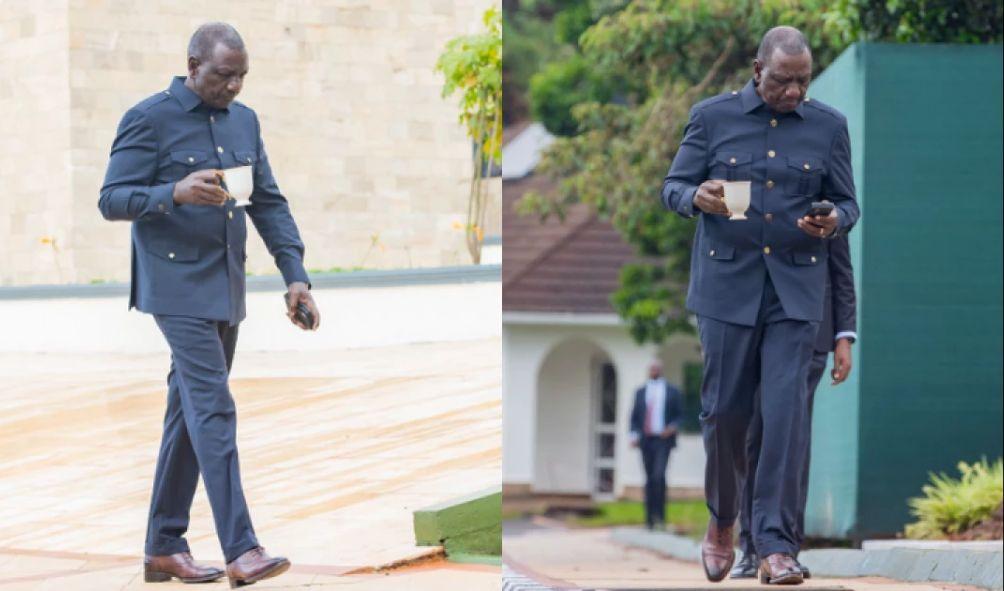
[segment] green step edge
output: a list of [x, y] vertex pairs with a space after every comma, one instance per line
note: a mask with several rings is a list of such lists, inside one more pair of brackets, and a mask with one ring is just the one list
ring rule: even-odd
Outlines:
[[422, 546], [443, 546], [448, 558], [453, 560], [455, 556], [470, 558], [479, 556], [488, 557], [501, 556], [501, 485], [414, 511], [413, 518], [416, 544]]

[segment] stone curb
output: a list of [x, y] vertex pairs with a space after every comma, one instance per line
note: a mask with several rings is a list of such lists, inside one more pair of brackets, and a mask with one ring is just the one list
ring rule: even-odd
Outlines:
[[[310, 273], [312, 289], [321, 289], [450, 284], [478, 282], [496, 282], [501, 280], [501, 265], [497, 264], [401, 269], [348, 271], [339, 273]], [[86, 298], [98, 298], [114, 296], [128, 296], [130, 288], [129, 283], [102, 283], [96, 284], [40, 285], [0, 287], [0, 300]], [[246, 277], [246, 292], [281, 292], [284, 288], [282, 277], [277, 274]]]
[[[995, 590], [1001, 590], [1004, 568], [1004, 552], [999, 541], [977, 545], [970, 543], [939, 542], [935, 544], [884, 541], [879, 544], [864, 543], [864, 549], [828, 549], [806, 550], [798, 557], [815, 575], [831, 577], [879, 576], [908, 582], [942, 582], [975, 586]], [[699, 545], [696, 541], [675, 534], [623, 527], [611, 531], [613, 541], [627, 546], [646, 549], [677, 559], [697, 561], [700, 555]]]

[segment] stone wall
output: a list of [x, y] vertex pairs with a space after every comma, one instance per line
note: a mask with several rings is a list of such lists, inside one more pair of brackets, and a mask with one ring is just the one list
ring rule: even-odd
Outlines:
[[[470, 261], [459, 226], [465, 219], [471, 146], [457, 120], [456, 99], [441, 97], [442, 77], [432, 69], [448, 38], [481, 30], [481, 14], [494, 0], [392, 0], [364, 1], [230, 0], [207, 2], [167, 0], [43, 0], [34, 3], [0, 0], [0, 112], [18, 114], [0, 139], [0, 181], [6, 189], [0, 199], [0, 285], [128, 279], [129, 267], [129, 223], [108, 223], [99, 214], [96, 203], [115, 129], [126, 108], [167, 86], [172, 76], [185, 74], [185, 50], [192, 31], [204, 21], [227, 20], [241, 32], [249, 49], [250, 72], [239, 100], [258, 111], [265, 143], [279, 185], [289, 200], [305, 242], [308, 269], [413, 267], [464, 264]], [[276, 272], [259, 238], [250, 236], [248, 270], [256, 274]], [[487, 233], [501, 232], [496, 204]], [[494, 200], [500, 200], [500, 180], [489, 182]]]

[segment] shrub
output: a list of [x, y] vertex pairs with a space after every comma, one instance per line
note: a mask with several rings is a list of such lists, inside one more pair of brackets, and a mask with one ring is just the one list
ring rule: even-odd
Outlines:
[[961, 476], [958, 480], [943, 474], [930, 474], [931, 483], [921, 487], [925, 496], [909, 499], [910, 513], [919, 520], [906, 526], [905, 533], [907, 538], [930, 539], [944, 538], [951, 534], [956, 534], [974, 526], [991, 515], [1004, 499], [1004, 464], [1000, 458], [991, 466], [985, 458], [980, 462], [971, 465], [961, 461], [958, 466]]

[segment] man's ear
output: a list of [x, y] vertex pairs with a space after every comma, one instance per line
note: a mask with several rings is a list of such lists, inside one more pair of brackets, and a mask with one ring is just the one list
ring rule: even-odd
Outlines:
[[758, 86], [761, 81], [763, 66], [762, 62], [758, 59], [755, 58], [753, 61], [754, 77], [754, 81]]
[[189, 56], [187, 64], [188, 66], [188, 73], [190, 77], [194, 77], [200, 65], [200, 61], [195, 56]]

